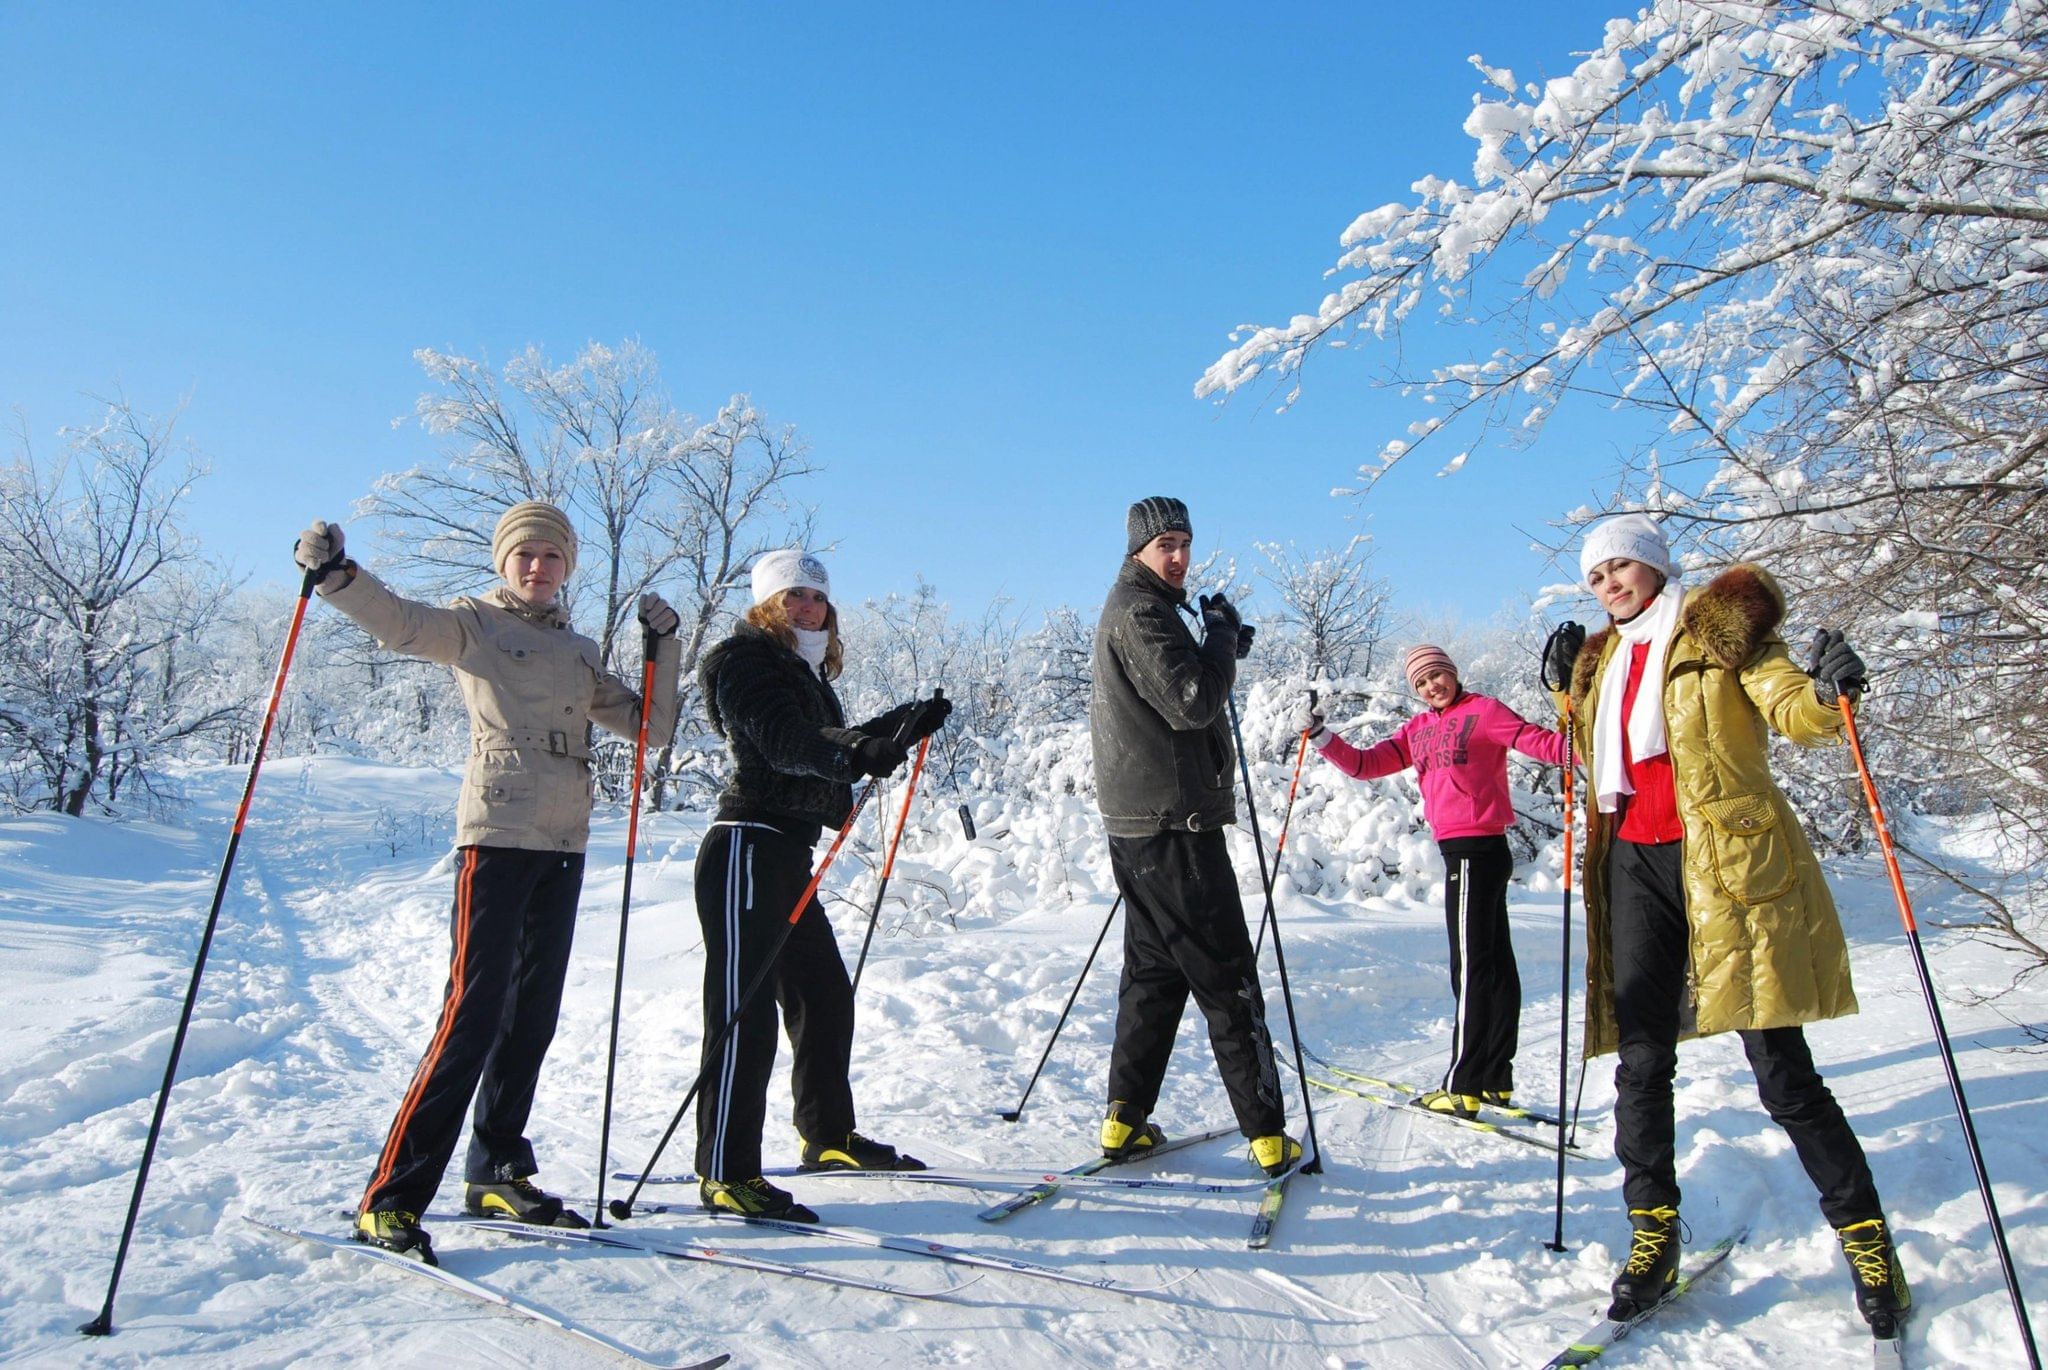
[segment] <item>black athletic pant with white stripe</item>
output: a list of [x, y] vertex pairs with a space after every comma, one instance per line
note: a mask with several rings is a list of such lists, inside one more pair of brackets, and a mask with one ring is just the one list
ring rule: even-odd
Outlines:
[[1145, 837], [1109, 837], [1112, 873], [1125, 901], [1124, 965], [1108, 1084], [1108, 1101], [1131, 1105], [1125, 1116], [1149, 1117], [1155, 1107], [1190, 994], [1208, 1023], [1211, 1047], [1241, 1132], [1249, 1139], [1283, 1132], [1284, 1111], [1254, 953], [1223, 829], [1204, 832], [1173, 831]]
[[783, 931], [811, 875], [811, 846], [762, 823], [722, 822], [713, 826], [698, 853], [695, 881], [697, 909], [705, 940], [704, 1022], [707, 1078], [698, 1100], [697, 1172], [712, 1179], [736, 1183], [761, 1175], [767, 1089], [776, 1059], [778, 1005], [793, 1048], [794, 1122], [799, 1135], [812, 1140], [843, 1137], [856, 1126], [849, 1075], [854, 1023], [853, 990], [826, 915], [815, 897], [808, 903], [743, 1017], [719, 1051], [708, 1050]]
[[584, 855], [484, 846], [458, 848], [456, 887], [451, 916], [451, 961], [437, 1028], [403, 1098], [360, 1209], [425, 1213], [435, 1195], [461, 1134], [464, 1115], [475, 1102], [464, 1176], [479, 1183], [533, 1175], [538, 1167], [525, 1133], [543, 1060], [555, 1033], [585, 863]]
[[1498, 835], [1447, 839], [1438, 843], [1446, 866], [1445, 905], [1452, 989], [1456, 999], [1451, 1060], [1444, 1076], [1444, 1090], [1464, 1095], [1511, 1091], [1513, 1063], [1518, 1047], [1521, 985], [1509, 928], [1506, 894], [1514, 863], [1506, 837]]

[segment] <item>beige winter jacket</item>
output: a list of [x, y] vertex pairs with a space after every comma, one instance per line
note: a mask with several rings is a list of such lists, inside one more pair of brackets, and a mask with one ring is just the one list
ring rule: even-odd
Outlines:
[[[1683, 839], [1683, 882], [1690, 932], [1689, 999], [1682, 1036], [1797, 1025], [1856, 1012], [1845, 936], [1824, 876], [1794, 813], [1770, 774], [1768, 743], [1771, 730], [1805, 746], [1837, 742], [1843, 727], [1838, 709], [1817, 699], [1811, 678], [1792, 661], [1777, 630], [1785, 614], [1784, 596], [1768, 573], [1753, 565], [1738, 565], [1685, 596], [1663, 683], [1667, 733]], [[1586, 1055], [1612, 1052], [1617, 1046], [1605, 868], [1616, 816], [1593, 812], [1585, 855], [1584, 890], [1588, 929]], [[1618, 633], [1609, 628], [1588, 638], [1577, 660], [1571, 688], [1578, 749], [1590, 772], [1601, 672], [1626, 668]]]
[[[638, 734], [640, 703], [636, 692], [604, 669], [597, 644], [571, 630], [560, 609], [531, 610], [504, 587], [441, 609], [402, 598], [359, 567], [352, 582], [322, 597], [371, 633], [387, 649], [451, 667], [464, 696], [471, 724], [471, 753], [457, 810], [457, 844], [582, 853], [587, 843], [593, 794], [587, 742], [589, 721], [630, 739]], [[673, 635], [659, 640], [648, 740], [650, 750], [667, 744], [676, 724], [679, 645]]]

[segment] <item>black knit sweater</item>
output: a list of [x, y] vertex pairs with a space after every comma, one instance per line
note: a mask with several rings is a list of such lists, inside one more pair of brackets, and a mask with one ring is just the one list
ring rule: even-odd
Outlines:
[[863, 734], [893, 736], [910, 704], [850, 729], [832, 687], [795, 652], [764, 631], [742, 621], [732, 634], [707, 652], [698, 672], [711, 724], [730, 746], [734, 769], [719, 799], [719, 820], [764, 822], [806, 842], [815, 842], [823, 828], [839, 828], [852, 808], [852, 781], [857, 777], [852, 750]]

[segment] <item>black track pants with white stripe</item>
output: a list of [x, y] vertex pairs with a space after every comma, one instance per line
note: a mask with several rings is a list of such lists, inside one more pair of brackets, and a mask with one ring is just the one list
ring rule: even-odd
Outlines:
[[362, 1210], [427, 1211], [461, 1135], [463, 1116], [475, 1099], [465, 1176], [481, 1183], [534, 1174], [534, 1151], [524, 1135], [543, 1059], [555, 1033], [585, 862], [584, 855], [469, 845], [457, 850], [457, 881], [451, 917], [451, 962], [439, 1021], [390, 1128], [377, 1170], [361, 1202]]
[[805, 907], [764, 984], [721, 1049], [708, 1050], [783, 931], [810, 877], [812, 848], [762, 823], [714, 824], [697, 856], [695, 883], [697, 909], [705, 940], [704, 1027], [706, 1081], [698, 1099], [697, 1173], [732, 1183], [760, 1176], [767, 1090], [776, 1057], [778, 1005], [793, 1051], [794, 1124], [800, 1136], [815, 1139], [841, 1137], [855, 1128], [855, 1114], [848, 1076], [854, 1027], [853, 991], [829, 923], [816, 897]]
[[1445, 905], [1452, 989], [1456, 1000], [1451, 1060], [1444, 1077], [1444, 1089], [1461, 1095], [1511, 1091], [1513, 1061], [1517, 1051], [1522, 990], [1509, 927], [1506, 893], [1514, 865], [1507, 838], [1499, 835], [1448, 839], [1438, 843], [1446, 866]]

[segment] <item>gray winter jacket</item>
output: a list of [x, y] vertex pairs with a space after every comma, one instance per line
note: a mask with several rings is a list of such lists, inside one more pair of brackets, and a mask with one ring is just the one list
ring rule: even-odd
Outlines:
[[1103, 607], [1094, 642], [1090, 719], [1099, 807], [1110, 836], [1139, 837], [1171, 830], [1205, 831], [1235, 822], [1235, 757], [1225, 705], [1236, 670], [1235, 635], [1222, 634], [1199, 644], [1180, 615], [1186, 597], [1134, 558], [1126, 558]]
[[[349, 584], [321, 595], [391, 650], [451, 667], [468, 707], [472, 749], [457, 810], [457, 844], [582, 853], [587, 845], [592, 797], [587, 723], [594, 722], [619, 736], [636, 737], [641, 704], [635, 691], [604, 669], [597, 643], [572, 631], [561, 609], [532, 610], [504, 587], [441, 609], [402, 598], [360, 567]], [[670, 635], [657, 644], [654, 697], [648, 723], [648, 748], [666, 746], [676, 726], [679, 643]]]

